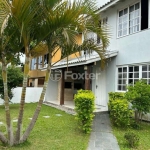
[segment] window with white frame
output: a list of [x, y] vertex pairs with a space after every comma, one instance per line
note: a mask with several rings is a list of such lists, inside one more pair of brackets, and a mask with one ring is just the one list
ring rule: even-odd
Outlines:
[[30, 69], [32, 70], [36, 70], [37, 66], [37, 58], [33, 58], [31, 61], [31, 64]]
[[[107, 26], [108, 21], [108, 17], [106, 17], [100, 20], [99, 21], [99, 27], [106, 26]], [[101, 40], [99, 36], [97, 34], [97, 44], [100, 44], [101, 42]]]
[[140, 3], [137, 3], [124, 9], [120, 11], [119, 10], [118, 19], [118, 37], [120, 37], [125, 36], [125, 35], [134, 33], [140, 31]]
[[47, 54], [45, 55], [44, 56], [44, 68], [46, 68], [48, 64], [49, 60], [49, 55]]
[[150, 65], [142, 65], [142, 78], [146, 80], [148, 85], [149, 83], [150, 85]]
[[137, 81], [139, 80], [139, 66], [129, 66], [128, 69], [128, 84], [129, 84], [132, 85], [130, 84], [134, 85], [136, 82]]
[[118, 70], [118, 82], [117, 89], [120, 91], [125, 91], [126, 89], [127, 73], [127, 67], [119, 67]]
[[140, 3], [138, 3], [129, 7], [129, 33], [131, 34], [136, 32], [140, 30]]
[[38, 59], [38, 69], [41, 69], [43, 66], [43, 56], [39, 56]]
[[120, 37], [126, 35], [127, 35], [128, 27], [128, 8], [124, 8], [126, 9], [119, 11], [119, 15], [118, 26], [118, 37]]
[[139, 79], [143, 79], [147, 81], [147, 84], [150, 84], [150, 64], [142, 64], [140, 65], [134, 65], [122, 66], [117, 68], [117, 91], [126, 91], [127, 84], [128, 85], [134, 85]]

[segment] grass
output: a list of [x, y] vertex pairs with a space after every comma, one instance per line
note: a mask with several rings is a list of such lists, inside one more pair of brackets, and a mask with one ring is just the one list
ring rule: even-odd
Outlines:
[[[136, 129], [130, 128], [129, 129], [119, 128], [113, 126], [113, 132], [117, 139], [121, 150], [150, 150], [150, 123], [148, 123], [142, 122], [140, 126], [140, 129]], [[129, 148], [124, 138], [124, 134], [129, 131], [130, 131], [131, 131], [138, 135], [139, 137], [140, 144], [139, 145], [136, 149], [133, 149]]]
[[[20, 145], [14, 147], [10, 147], [2, 145], [1, 141], [0, 144], [0, 150], [4, 149], [11, 150], [63, 150], [86, 150], [88, 143], [89, 135], [86, 135], [81, 132], [78, 128], [77, 121], [74, 119], [75, 117], [59, 110], [43, 105], [42, 108], [41, 112], [33, 130], [32, 131], [27, 141], [24, 143]], [[36, 104], [27, 104], [26, 103], [25, 108], [23, 123], [23, 132], [31, 120], [27, 119], [32, 117], [32, 116], [36, 107]], [[19, 105], [13, 104], [9, 107], [11, 107], [11, 118], [13, 119], [17, 119]], [[5, 124], [5, 117], [4, 106], [0, 106], [0, 122], [4, 122]], [[5, 127], [2, 125], [0, 125], [0, 131], [5, 131]], [[15, 129], [17, 123], [13, 121], [13, 125]], [[50, 116], [50, 118], [45, 118], [42, 116]], [[60, 114], [63, 116], [56, 116], [56, 114]]]

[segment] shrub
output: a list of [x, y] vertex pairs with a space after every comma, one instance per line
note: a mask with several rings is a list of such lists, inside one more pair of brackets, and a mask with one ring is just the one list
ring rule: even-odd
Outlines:
[[142, 121], [142, 117], [143, 113], [145, 114], [150, 112], [150, 85], [146, 85], [148, 84], [143, 80], [139, 80], [134, 86], [128, 86], [128, 90], [125, 95], [125, 97], [130, 103], [131, 101], [132, 107], [135, 111], [135, 117], [136, 121], [139, 121], [140, 118]]
[[75, 110], [77, 114], [76, 115], [76, 119], [77, 119], [79, 123], [79, 127], [83, 130], [84, 133], [90, 133], [91, 129], [91, 127], [94, 115], [93, 110], [94, 112], [94, 102], [95, 98], [93, 93], [91, 92], [93, 91], [83, 90], [79, 90], [75, 96], [74, 98], [75, 102]]
[[124, 137], [128, 144], [131, 148], [136, 148], [139, 144], [139, 136], [132, 132], [128, 132], [126, 133], [125, 133]]
[[131, 128], [135, 129], [136, 130], [140, 130], [141, 129], [141, 125], [139, 124], [135, 121], [134, 120], [131, 124]]
[[110, 109], [110, 117], [112, 121], [113, 124], [117, 126], [123, 126], [125, 127], [130, 125], [130, 118], [132, 114], [132, 109], [131, 111], [128, 107], [128, 103], [127, 100], [123, 99], [119, 100], [121, 99], [115, 99], [114, 101], [110, 101], [108, 105]]
[[124, 93], [120, 92], [110, 92], [109, 95], [109, 101], [115, 100], [118, 99], [124, 99]]

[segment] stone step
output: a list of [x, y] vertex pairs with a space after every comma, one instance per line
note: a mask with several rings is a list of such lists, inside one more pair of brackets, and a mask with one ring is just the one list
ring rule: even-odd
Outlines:
[[70, 108], [63, 105], [60, 105], [56, 104], [46, 101], [47, 102], [42, 103], [48, 106], [50, 106], [60, 110], [64, 111], [69, 114], [75, 115], [75, 112], [73, 108]]

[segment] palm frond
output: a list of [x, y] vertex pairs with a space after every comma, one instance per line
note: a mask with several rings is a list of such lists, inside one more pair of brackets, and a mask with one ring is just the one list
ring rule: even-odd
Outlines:
[[10, 13], [10, 5], [7, 0], [0, 0], [0, 32], [1, 30], [0, 34], [2, 34], [3, 31], [7, 21], [8, 16]]

